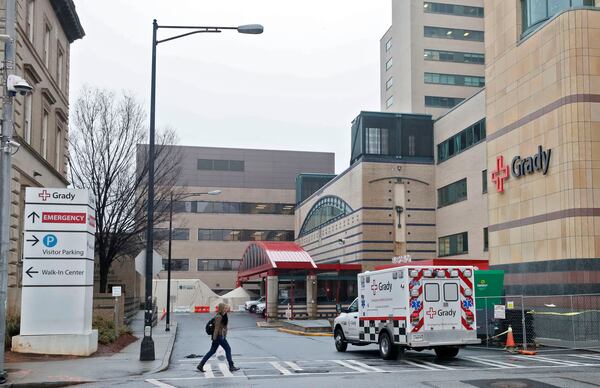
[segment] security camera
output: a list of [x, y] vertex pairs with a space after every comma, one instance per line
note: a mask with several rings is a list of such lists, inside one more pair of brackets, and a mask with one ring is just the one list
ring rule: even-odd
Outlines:
[[32, 92], [33, 88], [26, 80], [16, 75], [9, 75], [7, 81], [7, 88], [10, 95], [14, 96], [18, 93], [22, 95], [26, 95]]

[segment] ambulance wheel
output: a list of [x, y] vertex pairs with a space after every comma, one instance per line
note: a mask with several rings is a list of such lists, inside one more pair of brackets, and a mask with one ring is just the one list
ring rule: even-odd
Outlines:
[[335, 331], [334, 333], [334, 337], [336, 349], [339, 352], [345, 352], [347, 349], [348, 344], [345, 340], [345, 338], [342, 330], [338, 327]]
[[441, 359], [449, 359], [453, 358], [457, 356], [459, 352], [459, 348], [457, 347], [436, 347], [435, 350], [436, 356]]
[[256, 305], [251, 305], [249, 311], [252, 313], [256, 313], [257, 307]]
[[379, 352], [381, 357], [385, 360], [391, 360], [396, 358], [397, 352], [397, 348], [394, 344], [386, 330], [380, 334], [379, 340]]

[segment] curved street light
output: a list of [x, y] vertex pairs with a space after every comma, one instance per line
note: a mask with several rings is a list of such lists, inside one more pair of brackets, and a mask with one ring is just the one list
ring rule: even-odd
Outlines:
[[[235, 27], [187, 26], [168, 25], [162, 26], [158, 25], [157, 20], [153, 19], [152, 49], [151, 82], [150, 117], [149, 133], [148, 184], [147, 226], [146, 235], [146, 264], [145, 297], [144, 336], [141, 343], [140, 356], [140, 361], [151, 361], [155, 360], [154, 342], [152, 338], [152, 266], [154, 202], [155, 197], [154, 192], [155, 132], [155, 111], [156, 89], [156, 49], [158, 44], [163, 43], [198, 33], [219, 33], [225, 30], [236, 30], [240, 33], [247, 34], [261, 34], [264, 30], [262, 25], [255, 24], [243, 25]], [[161, 40], [157, 40], [157, 33], [159, 29], [192, 30], [187, 32], [169, 37]]]

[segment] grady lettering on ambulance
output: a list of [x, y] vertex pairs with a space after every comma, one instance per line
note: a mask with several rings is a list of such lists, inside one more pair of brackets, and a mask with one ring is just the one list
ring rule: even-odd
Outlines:
[[380, 291], [386, 291], [391, 292], [392, 288], [392, 284], [391, 282], [387, 282], [386, 284], [380, 282], [378, 285]]

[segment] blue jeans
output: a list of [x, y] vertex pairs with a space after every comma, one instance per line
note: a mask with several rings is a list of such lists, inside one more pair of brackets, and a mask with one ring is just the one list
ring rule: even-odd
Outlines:
[[234, 365], [232, 359], [230, 346], [227, 341], [225, 337], [221, 336], [217, 336], [217, 338], [214, 342], [213, 340], [210, 350], [206, 353], [201, 362], [200, 365], [204, 365], [210, 357], [214, 355], [220, 345], [225, 351], [227, 360], [230, 367]]

